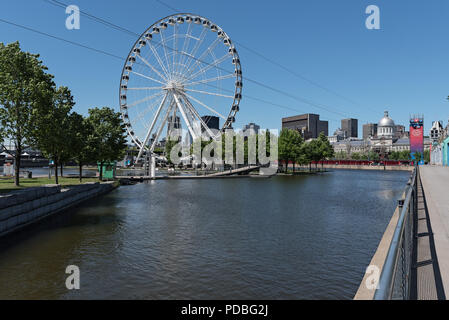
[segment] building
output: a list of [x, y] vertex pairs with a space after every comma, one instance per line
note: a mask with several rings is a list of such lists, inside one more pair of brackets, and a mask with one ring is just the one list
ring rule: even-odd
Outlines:
[[385, 110], [384, 115], [384, 117], [380, 120], [377, 126], [377, 138], [393, 139], [395, 135], [396, 130], [396, 126], [394, 122], [389, 116], [389, 112]]
[[[167, 136], [168, 137], [170, 137], [173, 133], [177, 133], [174, 131], [181, 129], [181, 125], [180, 118], [181, 117], [172, 115], [168, 117]], [[178, 130], [177, 134], [179, 135], [180, 132]]]
[[434, 121], [432, 125], [432, 127], [430, 131], [430, 139], [434, 142], [438, 142], [442, 136], [444, 131], [443, 124], [443, 122], [441, 121]]
[[378, 125], [374, 123], [363, 124], [363, 138], [364, 140], [377, 137], [377, 131]]
[[348, 138], [358, 138], [358, 121], [359, 120], [350, 118], [351, 119], [345, 119], [341, 120], [341, 130], [345, 132], [345, 136]]
[[[371, 123], [363, 125], [363, 139], [348, 138], [343, 140], [334, 139], [330, 139], [336, 153], [340, 152], [344, 152], [349, 155], [353, 153], [360, 153], [365, 154], [369, 152], [375, 152], [386, 157], [390, 153], [396, 151], [406, 151], [411, 152], [410, 143], [410, 139], [407, 134], [403, 125], [396, 125], [393, 119], [390, 118], [388, 111], [384, 111], [384, 116], [377, 124]], [[431, 150], [431, 139], [424, 138], [422, 142], [423, 144], [423, 150]]]
[[299, 131], [302, 135], [305, 140], [318, 138], [321, 132], [328, 136], [328, 121], [324, 121], [320, 120], [320, 116], [316, 114], [304, 114], [296, 116], [284, 118], [282, 120], [282, 128], [285, 129], [285, 128]]
[[328, 139], [330, 143], [334, 143], [342, 141], [346, 139], [347, 138], [346, 133], [346, 132], [339, 128], [334, 132], [334, 134], [333, 136], [329, 136]]
[[[201, 118], [203, 121], [209, 128], [210, 129], [214, 131], [216, 130], [220, 130], [219, 122], [220, 122], [218, 117], [214, 116], [206, 115], [207, 116], [202, 116]], [[204, 132], [204, 127], [202, 127], [202, 132]]]
[[449, 148], [449, 120], [447, 125], [444, 129], [442, 121], [434, 121], [430, 133], [430, 139], [432, 142], [431, 154], [430, 156], [431, 164], [436, 165], [440, 165], [449, 166], [449, 156], [448, 152]]
[[250, 123], [246, 125], [245, 125], [242, 130], [244, 134], [248, 132], [248, 133], [253, 134], [258, 134], [260, 129], [260, 126], [254, 123]]

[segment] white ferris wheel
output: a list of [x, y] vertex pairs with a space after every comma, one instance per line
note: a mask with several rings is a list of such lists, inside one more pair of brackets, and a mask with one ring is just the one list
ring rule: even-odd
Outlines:
[[[123, 119], [130, 137], [140, 150], [137, 161], [145, 151], [149, 155], [153, 155], [157, 142], [167, 134], [170, 126], [185, 126], [193, 140], [200, 138], [203, 133], [215, 140], [225, 129], [232, 128], [242, 95], [242, 71], [238, 53], [229, 36], [218, 26], [206, 18], [191, 14], [175, 14], [162, 19], [153, 24], [141, 35], [132, 48], [123, 67], [120, 86], [120, 106]], [[217, 122], [222, 123], [217, 129]]]

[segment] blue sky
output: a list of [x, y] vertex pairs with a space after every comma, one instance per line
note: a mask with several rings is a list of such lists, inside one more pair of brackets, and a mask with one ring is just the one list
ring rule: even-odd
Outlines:
[[[359, 135], [363, 123], [379, 121], [386, 109], [397, 123], [406, 125], [410, 114], [424, 113], [426, 135], [433, 120], [444, 120], [445, 125], [449, 116], [449, 102], [445, 99], [449, 94], [449, 37], [449, 2], [445, 0], [420, 1], [352, 0], [309, 0], [305, 1], [281, 0], [275, 2], [262, 0], [193, 1], [162, 0], [170, 6], [207, 17], [223, 28], [235, 42], [240, 55], [244, 76], [310, 101], [334, 112], [318, 108], [248, 82], [244, 82], [244, 93], [235, 128], [254, 121], [265, 128], [280, 128], [281, 118], [301, 113], [319, 113], [324, 120], [329, 120], [330, 134], [340, 125], [339, 121], [345, 116], [359, 119]], [[69, 86], [77, 102], [75, 111], [85, 114], [92, 106], [110, 106], [118, 109], [118, 90], [123, 61], [0, 23], [0, 42], [8, 43], [19, 40], [24, 50], [40, 54], [58, 84]], [[136, 38], [81, 17], [81, 29], [68, 31], [65, 27], [66, 14], [64, 9], [56, 7], [42, 0], [25, 0], [21, 1], [2, 1], [0, 18], [24, 25], [121, 56], [126, 57]], [[140, 34], [157, 20], [175, 12], [155, 0], [105, 1], [61, 0], [65, 3], [77, 5], [83, 10]], [[379, 6], [381, 15], [381, 30], [366, 30], [365, 25], [365, 8], [371, 4]], [[271, 64], [241, 47], [239, 42], [337, 94], [319, 88]], [[245, 94], [295, 109], [288, 110], [245, 98]]]

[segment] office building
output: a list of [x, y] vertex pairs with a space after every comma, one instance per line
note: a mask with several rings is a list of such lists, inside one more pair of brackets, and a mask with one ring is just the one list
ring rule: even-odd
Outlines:
[[305, 140], [317, 138], [321, 132], [328, 136], [328, 121], [324, 121], [320, 120], [320, 116], [316, 114], [305, 114], [296, 116], [284, 118], [282, 120], [282, 128], [285, 128], [299, 131], [302, 135]]
[[359, 120], [350, 118], [351, 119], [345, 119], [341, 120], [341, 130], [345, 132], [347, 138], [358, 138], [358, 121]]

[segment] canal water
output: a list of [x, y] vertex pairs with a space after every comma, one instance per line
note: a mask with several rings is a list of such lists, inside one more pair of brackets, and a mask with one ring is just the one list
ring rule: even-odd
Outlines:
[[[57, 217], [52, 218], [12, 236], [0, 240], [0, 299], [232, 299], [352, 299], [392, 214], [409, 176], [408, 172], [356, 171], [339, 170], [319, 175], [289, 177], [224, 179], [208, 180], [157, 181], [131, 186], [124, 186], [103, 197], [90, 201]], [[79, 266], [81, 274], [81, 290], [70, 291], [65, 288], [65, 270], [68, 265]]]

